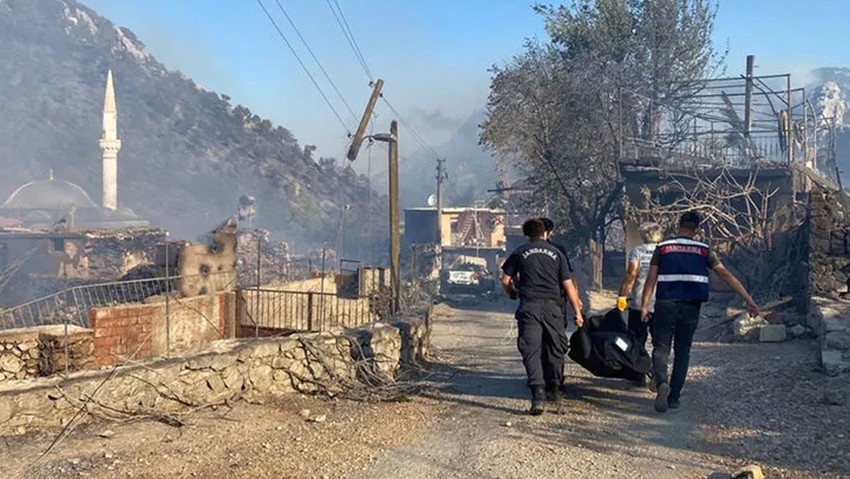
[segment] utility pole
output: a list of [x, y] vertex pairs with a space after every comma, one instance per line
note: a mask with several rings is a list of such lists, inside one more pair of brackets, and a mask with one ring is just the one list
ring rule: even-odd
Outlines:
[[389, 207], [390, 225], [390, 261], [392, 284], [392, 313], [397, 314], [400, 310], [400, 214], [398, 172], [398, 121], [393, 120], [390, 127], [389, 158], [389, 189], [390, 203]]
[[442, 246], [443, 242], [443, 181], [448, 179], [448, 175], [445, 168], [445, 159], [437, 159], [436, 175], [437, 185], [436, 199], [437, 219], [437, 244]]
[[358, 153], [363, 140], [368, 123], [372, 115], [376, 102], [380, 95], [383, 84], [384, 83], [382, 79], [378, 79], [373, 85], [373, 91], [365, 109], [358, 128], [353, 136], [351, 144], [346, 156], [349, 161], [354, 161]]

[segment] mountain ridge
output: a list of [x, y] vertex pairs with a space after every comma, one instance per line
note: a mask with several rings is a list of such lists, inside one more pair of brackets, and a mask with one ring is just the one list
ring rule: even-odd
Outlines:
[[[229, 97], [205, 89], [179, 71], [170, 70], [145, 51], [144, 44], [128, 29], [116, 25], [76, 0], [0, 0], [0, 78], [5, 79], [6, 94], [0, 97], [0, 151], [0, 164], [8, 173], [0, 177], [0, 195], [6, 195], [24, 182], [47, 177], [48, 170], [83, 187], [94, 198], [100, 197], [100, 124], [106, 71], [113, 70], [118, 108], [118, 126], [122, 147], [118, 159], [119, 203], [182, 237], [203, 233], [236, 211], [240, 194], [256, 196], [259, 213], [254, 223], [289, 241], [307, 246], [334, 241], [344, 210], [350, 224], [368, 216], [383, 218], [383, 202], [368, 200], [373, 196], [368, 179], [348, 168], [320, 166], [310, 145], [300, 145], [290, 131], [256, 115], [244, 106], [231, 104]], [[348, 251], [379, 238], [373, 231], [352, 231], [345, 235]]]

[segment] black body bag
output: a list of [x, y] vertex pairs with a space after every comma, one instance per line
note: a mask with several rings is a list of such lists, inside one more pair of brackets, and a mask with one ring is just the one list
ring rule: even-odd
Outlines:
[[574, 361], [596, 376], [608, 378], [620, 378], [630, 380], [636, 380], [650, 372], [651, 368], [651, 360], [643, 345], [635, 344], [635, 340], [629, 332], [618, 310], [614, 309], [603, 315], [592, 316], [586, 319], [584, 325], [571, 335], [568, 356]]

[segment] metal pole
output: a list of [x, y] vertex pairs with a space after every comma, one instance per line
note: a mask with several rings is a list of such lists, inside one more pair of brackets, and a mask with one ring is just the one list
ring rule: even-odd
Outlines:
[[749, 138], [752, 128], [752, 100], [753, 80], [754, 58], [753, 54], [746, 57], [746, 74], [745, 97], [745, 108], [744, 115], [745, 129], [744, 134], [745, 138]]
[[257, 238], [257, 253], [256, 276], [255, 306], [254, 316], [255, 320], [255, 338], [258, 338], [259, 334], [259, 323], [260, 301], [261, 275], [261, 237], [258, 233]]
[[321, 270], [321, 286], [320, 291], [321, 295], [320, 306], [320, 329], [324, 325], [325, 311], [325, 285], [326, 263], [326, 249], [323, 245], [322, 249]]
[[390, 128], [390, 133], [392, 140], [389, 144], [389, 153], [388, 157], [389, 165], [389, 189], [390, 243], [390, 267], [391, 271], [392, 303], [391, 310], [394, 315], [400, 311], [400, 230], [398, 168], [398, 121], [392, 120]]
[[171, 282], [170, 277], [170, 270], [169, 241], [169, 232], [165, 232], [165, 274], [166, 280], [165, 312], [166, 334], [166, 356], [171, 358], [170, 329], [170, 310], [169, 306], [170, 294], [170, 286]]
[[793, 163], [794, 159], [793, 148], [794, 143], [793, 134], [792, 108], [791, 89], [791, 78], [790, 74], [786, 74], [786, 92], [787, 114], [787, 122], [783, 126], [786, 131], [786, 142], [788, 162], [789, 166]]

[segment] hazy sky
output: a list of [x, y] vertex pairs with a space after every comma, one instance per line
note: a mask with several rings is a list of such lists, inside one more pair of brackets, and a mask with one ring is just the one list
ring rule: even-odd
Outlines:
[[[487, 100], [488, 66], [504, 62], [520, 50], [525, 37], [545, 38], [540, 20], [525, 0], [338, 0], [373, 75], [385, 79], [384, 95], [428, 144], [437, 145]], [[254, 0], [82, 0], [86, 4], [119, 25], [129, 27], [147, 45], [147, 49], [169, 68], [182, 71], [206, 88], [231, 96], [234, 103], [244, 104], [258, 114], [292, 130], [302, 144], [317, 144], [321, 155], [343, 157], [346, 133]], [[850, 52], [843, 48], [850, 38], [845, 25], [850, 15], [850, 2], [823, 2], [824, 8], [802, 9], [797, 0], [728, 0], [721, 3], [714, 37], [719, 49], [729, 48], [729, 74], [741, 73], [746, 53], [756, 54], [759, 74], [793, 72], [797, 83], [805, 83], [804, 75], [809, 69], [821, 66], [850, 66]], [[325, 0], [279, 0], [359, 118], [370, 91], [366, 78]], [[357, 124], [314, 63], [274, 0], [263, 0], [351, 131]], [[387, 127], [392, 113], [380, 103], [376, 128]]]

